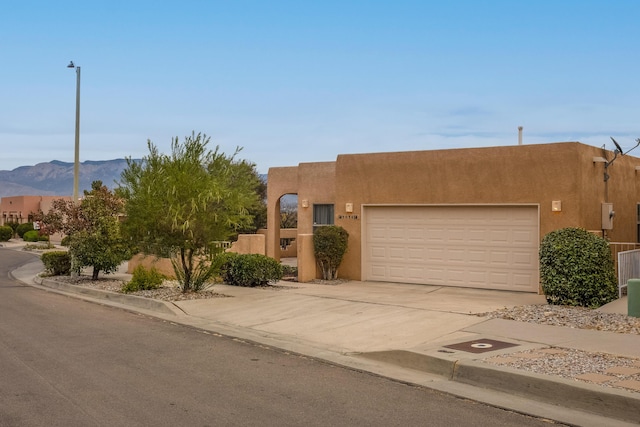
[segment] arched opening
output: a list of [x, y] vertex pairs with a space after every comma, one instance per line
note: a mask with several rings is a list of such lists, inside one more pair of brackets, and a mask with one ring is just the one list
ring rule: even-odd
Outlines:
[[297, 241], [298, 207], [298, 198], [297, 194], [288, 193], [280, 197], [279, 204], [279, 216], [280, 220], [279, 225], [280, 231], [279, 236], [280, 256], [280, 260], [285, 264], [293, 266], [297, 266]]

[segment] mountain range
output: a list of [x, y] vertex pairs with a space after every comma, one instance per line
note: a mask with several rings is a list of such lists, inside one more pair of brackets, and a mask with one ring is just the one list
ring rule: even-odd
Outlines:
[[[22, 166], [12, 170], [0, 170], [0, 198], [4, 197], [34, 195], [71, 196], [73, 192], [73, 164], [55, 160], [50, 162], [40, 163], [33, 166]], [[84, 190], [90, 190], [92, 181], [99, 180], [110, 189], [115, 189], [123, 171], [127, 166], [126, 158], [100, 161], [86, 161], [80, 163], [79, 194], [82, 195]], [[266, 173], [259, 176], [266, 182]]]
[[[43, 195], [72, 196], [73, 189], [74, 164], [55, 160], [50, 162], [37, 164], [33, 166], [22, 166], [10, 171], [0, 169], [0, 197], [31, 195]], [[100, 180], [110, 189], [115, 188], [123, 170], [127, 167], [126, 159], [115, 159], [102, 161], [89, 161], [81, 162], [79, 170], [79, 193], [83, 194], [83, 190], [90, 190], [92, 181]]]

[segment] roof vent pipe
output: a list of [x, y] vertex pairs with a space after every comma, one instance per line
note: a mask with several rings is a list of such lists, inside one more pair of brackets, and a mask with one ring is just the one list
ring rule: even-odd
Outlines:
[[524, 127], [520, 126], [518, 128], [518, 145], [522, 145], [522, 140], [523, 128]]

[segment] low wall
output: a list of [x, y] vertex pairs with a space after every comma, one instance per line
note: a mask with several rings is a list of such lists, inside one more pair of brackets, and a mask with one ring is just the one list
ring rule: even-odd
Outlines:
[[162, 258], [152, 255], [136, 254], [129, 260], [127, 273], [132, 274], [136, 267], [140, 265], [144, 266], [147, 269], [155, 268], [161, 273], [170, 278], [174, 279], [175, 275], [173, 269], [170, 259], [166, 258]]
[[265, 255], [265, 236], [262, 234], [239, 234], [237, 241], [233, 242], [231, 246], [227, 251], [242, 254], [256, 254]]

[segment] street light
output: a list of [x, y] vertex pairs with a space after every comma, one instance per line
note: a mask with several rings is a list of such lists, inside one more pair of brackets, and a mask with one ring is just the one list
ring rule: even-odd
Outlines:
[[80, 66], [75, 66], [71, 60], [67, 68], [75, 68], [77, 76], [76, 89], [76, 109], [75, 132], [75, 147], [74, 170], [73, 199], [73, 203], [78, 203], [79, 197], [78, 198], [79, 176], [79, 140], [80, 118], [80, 90], [81, 68]]

